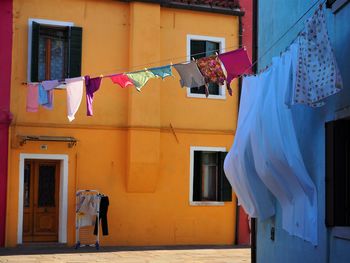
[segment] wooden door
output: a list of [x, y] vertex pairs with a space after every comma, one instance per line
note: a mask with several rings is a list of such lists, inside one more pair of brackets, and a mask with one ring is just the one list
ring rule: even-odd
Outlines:
[[24, 185], [24, 193], [23, 238], [23, 242], [37, 242], [58, 241], [58, 225], [59, 187], [59, 161], [45, 160], [28, 160], [25, 162]]

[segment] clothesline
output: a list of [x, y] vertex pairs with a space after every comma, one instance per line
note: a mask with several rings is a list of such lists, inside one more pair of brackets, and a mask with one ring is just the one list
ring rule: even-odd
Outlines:
[[[247, 71], [254, 67], [267, 53], [289, 33], [291, 29], [295, 27], [308, 12], [320, 2], [320, 0], [318, 0], [290, 27], [285, 33], [281, 35], [281, 37], [276, 40], [266, 51], [254, 61], [252, 62], [251, 66], [247, 67], [243, 72], [242, 74], [237, 77], [239, 78], [245, 75], [250, 75], [246, 73], [248, 72]], [[175, 60], [184, 58], [186, 56], [181, 56], [183, 57], [171, 58], [157, 61], [153, 62], [150, 62], [143, 64], [132, 66], [131, 69], [148, 66], [151, 65], [155, 64], [159, 64], [160, 62], [169, 61], [175, 61]], [[122, 73], [114, 73], [105, 75], [102, 73], [111, 72], [109, 71], [103, 71], [105, 72], [100, 72], [99, 76], [103, 78], [112, 76], [120, 74], [124, 74]], [[230, 47], [212, 50], [212, 52], [216, 52], [216, 53], [227, 49], [236, 48], [236, 46], [232, 46]], [[170, 63], [170, 65], [183, 64], [181, 63], [186, 63], [190, 62], [189, 60], [185, 60], [185, 61], [178, 62], [174, 64]], [[191, 57], [206, 54], [206, 52], [201, 52], [193, 54], [192, 55]], [[143, 72], [147, 70], [148, 69], [144, 69], [142, 70], [132, 71], [129, 73]], [[114, 71], [123, 71], [127, 69], [128, 68], [117, 68], [119, 69], [114, 69]], [[320, 7], [325, 4], [326, 0], [324, 0], [320, 5]], [[27, 82], [22, 82], [23, 86], [24, 85], [30, 84]], [[264, 69], [259, 71], [259, 73], [265, 70], [269, 67], [268, 66]], [[93, 73], [89, 75], [96, 75], [98, 74]], [[243, 48], [245, 48], [244, 45]], [[284, 52], [286, 51], [285, 49]], [[188, 57], [187, 55], [186, 58]]]
[[[303, 18], [318, 4], [320, 3], [320, 8], [325, 4], [327, 0], [324, 0], [321, 4], [321, 0], [317, 0], [314, 4], [309, 7], [299, 18], [296, 22], [292, 23], [294, 24], [288, 28], [285, 33], [284, 33], [260, 56], [254, 61], [252, 62], [251, 66], [247, 67], [244, 71], [238, 78], [239, 78], [245, 75], [250, 75], [245, 73], [252, 68], [275, 46], [301, 21], [302, 17]], [[173, 61], [175, 60], [185, 58], [183, 57], [176, 57], [178, 58], [173, 58], [162, 60], [155, 62], [150, 62], [146, 64], [138, 65], [137, 65], [131, 68], [143, 67], [148, 65], [157, 64], [164, 61]], [[212, 50], [212, 52], [220, 52], [227, 49], [232, 49], [232, 50], [237, 48], [236, 46], [232, 46], [230, 47]], [[174, 64], [170, 63], [172, 65], [181, 64], [185, 63], [190, 62], [189, 60], [185, 60]], [[194, 54], [190, 57], [194, 57], [194, 56], [206, 54], [208, 52], [201, 52], [199, 53]], [[116, 69], [120, 71], [126, 68], [119, 68], [121, 69]], [[265, 67], [265, 69], [264, 69], [258, 72], [261, 72], [267, 69]], [[245, 48], [245, 46], [239, 46], [240, 49], [242, 47]], [[144, 70], [140, 70], [139, 72], [146, 71]], [[287, 49], [287, 47], [284, 51], [284, 53]], [[294, 42], [296, 38], [292, 41], [293, 42]], [[110, 76], [112, 75], [108, 75], [106, 76]]]
[[[153, 64], [159, 64], [160, 62], [167, 61], [175, 61], [186, 57], [187, 58], [189, 56], [184, 56], [180, 57], [172, 58], [156, 61], [157, 62], [150, 62], [143, 64], [133, 66], [127, 69], [134, 69], [142, 67], [146, 68], [138, 70], [132, 71], [128, 71], [128, 73], [137, 73], [144, 72], [150, 69], [157, 68], [162, 66], [150, 67], [145, 67]], [[111, 72], [109, 71], [105, 71], [98, 74], [94, 73], [90, 73], [90, 77], [92, 75], [96, 75], [100, 77], [105, 78], [118, 75], [121, 74], [125, 74], [127, 68], [117, 68], [112, 71], [119, 72], [121, 73], [113, 73], [105, 75], [102, 73]], [[217, 56], [219, 51], [220, 52], [227, 49], [233, 49], [231, 50], [223, 53], [219, 53], [222, 54], [227, 53], [234, 50], [235, 46], [230, 47], [211, 50], [211, 52], [214, 52]], [[169, 66], [168, 65], [172, 66], [187, 63], [192, 61], [190, 60], [186, 60], [175, 63], [171, 62], [163, 66]], [[196, 56], [202, 55], [208, 53], [206, 52], [198, 52], [200, 53], [195, 53], [191, 55], [192, 58]], [[22, 82], [23, 86], [31, 83], [40, 83], [38, 82]], [[62, 82], [66, 79], [58, 79], [58, 81]], [[245, 45], [241, 47], [245, 49]], [[125, 72], [120, 72], [120, 71], [124, 71]]]

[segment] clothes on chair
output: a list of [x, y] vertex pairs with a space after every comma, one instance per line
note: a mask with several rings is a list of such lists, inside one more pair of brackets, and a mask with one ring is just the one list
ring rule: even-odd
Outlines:
[[80, 195], [79, 197], [79, 201], [76, 208], [76, 211], [78, 219], [78, 224], [80, 227], [85, 226], [92, 226], [95, 224], [98, 205], [100, 198], [96, 195]]
[[[101, 222], [103, 235], [108, 235], [108, 226], [107, 215], [109, 203], [109, 199], [108, 196], [102, 196], [100, 200], [99, 221], [100, 220]], [[97, 224], [99, 224], [96, 219], [96, 221], [94, 231], [94, 235], [97, 235]]]

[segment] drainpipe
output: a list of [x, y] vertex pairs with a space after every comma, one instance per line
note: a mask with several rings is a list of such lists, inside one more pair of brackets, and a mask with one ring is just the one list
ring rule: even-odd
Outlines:
[[[253, 37], [252, 42], [253, 40], [252, 55], [252, 62], [256, 62], [252, 69], [254, 73], [257, 73], [258, 65], [258, 60], [257, 62], [258, 56], [258, 0], [252, 0], [253, 2], [253, 26], [252, 31]], [[257, 257], [256, 250], [257, 228], [256, 220], [255, 218], [251, 218], [251, 263], [256, 263], [257, 261]]]
[[[238, 245], [239, 227], [240, 214], [240, 210], [238, 205], [238, 201], [236, 199], [236, 214], [235, 212], [236, 217], [235, 232], [235, 237], [234, 244], [237, 245]], [[239, 38], [239, 46], [241, 49], [243, 42], [243, 31], [242, 16], [240, 16], [238, 17], [239, 21], [239, 30], [238, 34]], [[241, 98], [242, 80], [241, 78], [238, 78], [238, 108], [237, 113], [239, 112], [240, 102]]]

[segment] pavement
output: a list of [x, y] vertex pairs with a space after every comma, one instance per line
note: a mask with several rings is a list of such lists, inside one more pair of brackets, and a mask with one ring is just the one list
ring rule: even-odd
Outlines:
[[92, 247], [82, 247], [76, 250], [68, 247], [38, 247], [34, 246], [32, 247], [0, 248], [0, 262], [15, 262], [26, 263], [41, 262], [39, 263], [54, 262], [78, 263], [85, 262], [109, 262], [132, 263], [250, 263], [250, 248], [243, 247], [221, 246], [190, 246], [168, 247], [101, 247], [98, 251]]

